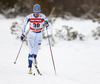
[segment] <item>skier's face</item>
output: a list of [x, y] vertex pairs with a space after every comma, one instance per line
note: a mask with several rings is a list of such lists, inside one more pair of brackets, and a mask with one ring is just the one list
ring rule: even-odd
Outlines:
[[41, 12], [40, 6], [35, 6], [33, 7], [33, 11], [35, 15], [35, 16], [39, 16], [40, 10]]
[[39, 16], [39, 13], [35, 13], [34, 12], [35, 16]]

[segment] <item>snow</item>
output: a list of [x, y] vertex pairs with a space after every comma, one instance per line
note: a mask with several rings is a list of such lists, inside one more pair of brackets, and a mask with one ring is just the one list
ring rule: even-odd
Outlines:
[[[54, 23], [53, 28], [59, 29], [58, 28], [61, 30], [62, 30], [62, 26], [66, 26], [74, 28], [71, 30], [76, 31], [80, 34], [82, 34], [86, 36], [87, 38], [86, 39], [90, 38], [91, 36], [91, 30], [93, 30], [97, 28], [99, 24], [98, 22], [94, 22], [94, 24], [92, 20], [83, 20], [78, 18], [70, 19], [72, 20], [67, 20], [59, 18], [57, 18], [55, 24]], [[55, 30], [53, 30], [53, 33], [55, 33]], [[62, 21], [63, 21], [63, 22], [62, 23]], [[58, 24], [59, 24], [59, 25], [58, 26]]]
[[[27, 68], [28, 62], [27, 60], [28, 56], [28, 48], [26, 44], [24, 43], [23, 45], [16, 64], [14, 64], [15, 59], [22, 42], [20, 40], [16, 40], [16, 36], [12, 35], [10, 29], [12, 22], [16, 21], [20, 22], [20, 18], [10, 19], [9, 19], [4, 18], [0, 19], [0, 39], [1, 37], [0, 44], [0, 84], [100, 84], [100, 57], [99, 52], [100, 54], [100, 40], [91, 40], [91, 39], [84, 41], [76, 41], [78, 40], [70, 41], [66, 41], [60, 40], [56, 42], [55, 46], [52, 47], [53, 55], [57, 73], [57, 75], [56, 76], [53, 67], [50, 51], [47, 39], [42, 41], [42, 44], [38, 54], [37, 61], [38, 59], [38, 66], [40, 70], [43, 75], [41, 76], [40, 77], [37, 73], [36, 76], [30, 75], [28, 73], [28, 66]], [[72, 20], [64, 20], [60, 18], [58, 18], [53, 26], [53, 28], [61, 28], [63, 24], [64, 25], [67, 25], [74, 28], [81, 33], [83, 33], [89, 35], [92, 29], [94, 29], [99, 25], [98, 23], [94, 23], [90, 20], [85, 20], [81, 21], [76, 19]], [[33, 67], [32, 71], [36, 73], [36, 71], [34, 67]]]

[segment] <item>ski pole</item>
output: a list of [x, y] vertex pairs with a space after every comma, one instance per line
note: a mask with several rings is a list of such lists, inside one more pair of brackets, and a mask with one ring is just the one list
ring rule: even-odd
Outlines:
[[16, 62], [18, 58], [20, 52], [24, 41], [22, 41], [22, 43], [20, 47], [19, 51], [15, 60], [14, 64], [16, 64]]
[[57, 76], [56, 71], [54, 60], [52, 51], [50, 42], [48, 33], [48, 29], [47, 31], [47, 35], [49, 44], [51, 54], [53, 65], [55, 73], [55, 76], [56, 74]]

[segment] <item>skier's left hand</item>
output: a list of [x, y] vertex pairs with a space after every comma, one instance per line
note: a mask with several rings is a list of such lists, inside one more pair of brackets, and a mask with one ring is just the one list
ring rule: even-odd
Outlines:
[[48, 23], [46, 26], [46, 30], [50, 29], [50, 27]]

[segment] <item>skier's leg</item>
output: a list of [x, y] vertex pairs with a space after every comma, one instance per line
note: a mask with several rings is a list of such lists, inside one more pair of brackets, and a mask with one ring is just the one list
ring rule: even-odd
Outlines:
[[28, 62], [29, 66], [27, 67], [31, 68], [32, 66], [33, 58], [33, 54], [31, 55], [29, 54], [28, 58]]
[[37, 34], [37, 37], [35, 38], [34, 45], [34, 54], [37, 55], [38, 53], [38, 51], [41, 45], [42, 37], [42, 33]]
[[38, 38], [35, 38], [34, 49], [34, 57], [33, 55], [34, 59], [33, 61], [35, 66], [36, 64], [37, 66], [37, 60], [36, 59], [38, 52], [39, 49], [41, 44], [42, 38], [42, 33], [39, 33], [39, 35], [38, 33], [36, 37]]
[[28, 62], [29, 66], [28, 64], [29, 72], [29, 74], [32, 74], [32, 66], [33, 58], [33, 54], [31, 55], [29, 54], [28, 58]]
[[36, 59], [37, 55], [34, 54], [33, 57], [33, 62], [34, 66], [37, 66], [37, 60]]
[[[33, 56], [34, 56], [33, 51], [34, 51], [34, 36], [35, 36], [34, 33], [30, 33], [28, 34], [27, 41], [28, 42], [28, 47], [29, 47], [28, 66], [29, 67], [29, 74], [32, 74], [32, 62], [33, 62]], [[34, 35], [34, 36], [33, 36]]]

